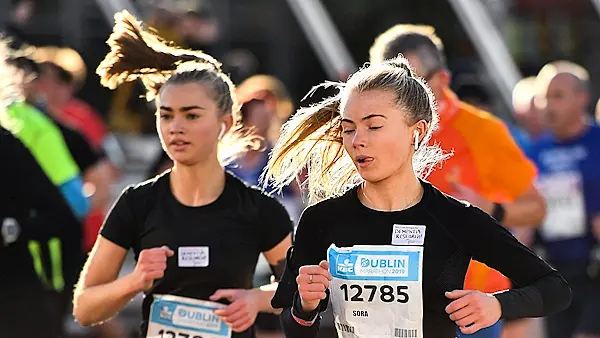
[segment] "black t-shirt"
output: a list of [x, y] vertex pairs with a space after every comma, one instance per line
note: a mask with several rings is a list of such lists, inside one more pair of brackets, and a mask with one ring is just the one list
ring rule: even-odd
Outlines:
[[[132, 248], [137, 258], [141, 250], [168, 245], [176, 254], [168, 259], [164, 278], [155, 282], [154, 286], [144, 299], [142, 310], [142, 336], [145, 337], [150, 306], [153, 300], [152, 294], [169, 294], [203, 300], [207, 300], [217, 289], [228, 288], [249, 289], [253, 287], [253, 277], [259, 254], [273, 248], [293, 231], [293, 225], [286, 210], [277, 200], [264, 194], [258, 189], [247, 186], [231, 174], [226, 173], [225, 189], [217, 200], [205, 206], [191, 207], [181, 204], [174, 196], [170, 188], [170, 170], [154, 179], [126, 188], [110, 212], [101, 230], [101, 235], [112, 242], [126, 249]], [[179, 267], [177, 254], [180, 247], [198, 247], [207, 245], [209, 262], [207, 267], [199, 268]], [[253, 337], [253, 328], [241, 334], [233, 334], [233, 337]]]
[[310, 207], [305, 210], [298, 225], [293, 252], [272, 303], [274, 307], [285, 309], [282, 315], [283, 325], [288, 338], [311, 338], [317, 336], [318, 324], [308, 327], [299, 326], [290, 315], [290, 310], [297, 295], [296, 277], [300, 266], [317, 264], [326, 258], [326, 251], [332, 243], [339, 247], [347, 247], [355, 245], [391, 245], [393, 225], [425, 225], [422, 286], [423, 294], [423, 337], [428, 338], [456, 337], [456, 326], [445, 312], [445, 307], [451, 302], [445, 296], [445, 292], [463, 288], [464, 279], [471, 257], [503, 273], [514, 281], [516, 289], [496, 295], [502, 306], [503, 318], [542, 316], [564, 309], [570, 303], [570, 289], [562, 277], [531, 251], [520, 243], [491, 217], [479, 209], [445, 195], [426, 182], [422, 182], [424, 193], [421, 201], [414, 206], [402, 211], [389, 212], [375, 211], [363, 205], [358, 198], [356, 187], [340, 197], [327, 200]]
[[[74, 232], [78, 230], [79, 224], [67, 203], [56, 186], [50, 181], [27, 148], [7, 130], [0, 127], [0, 165], [0, 228], [5, 228], [0, 234], [0, 267], [3, 271], [0, 275], [0, 304], [11, 303], [6, 299], [13, 299], [23, 292], [30, 292], [41, 287], [40, 280], [34, 270], [32, 259], [28, 249], [28, 240], [34, 239], [44, 243], [53, 236]], [[17, 220], [18, 226], [8, 223], [3, 227], [6, 218]]]

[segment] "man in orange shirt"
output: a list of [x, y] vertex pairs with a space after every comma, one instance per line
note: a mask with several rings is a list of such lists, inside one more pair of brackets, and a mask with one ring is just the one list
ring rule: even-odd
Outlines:
[[[542, 221], [545, 215], [545, 205], [543, 199], [534, 186], [537, 171], [533, 163], [528, 160], [512, 138], [507, 127], [497, 118], [490, 114], [460, 101], [449, 88], [450, 74], [446, 66], [442, 43], [431, 26], [397, 25], [385, 32], [376, 39], [370, 51], [370, 62], [377, 63], [401, 54], [407, 58], [418, 75], [427, 81], [436, 98], [440, 117], [440, 128], [433, 133], [433, 142], [439, 143], [444, 150], [453, 152], [453, 156], [443, 164], [443, 168], [436, 168], [428, 178], [430, 182], [444, 192], [457, 198], [467, 200], [493, 216], [506, 227], [525, 228], [536, 228]], [[474, 260], [467, 273], [464, 289], [474, 289], [491, 293], [510, 288], [510, 281], [498, 272]], [[519, 337], [519, 333], [510, 330], [512, 325], [506, 325], [504, 335], [510, 337]], [[496, 334], [489, 335], [490, 330], [487, 335], [474, 334], [480, 337], [496, 337]]]

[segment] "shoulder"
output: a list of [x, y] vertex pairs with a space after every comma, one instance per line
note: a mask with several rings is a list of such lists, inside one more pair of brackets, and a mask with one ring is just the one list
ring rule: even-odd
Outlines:
[[165, 172], [145, 181], [133, 184], [128, 185], [122, 190], [121, 195], [119, 199], [129, 202], [149, 199], [147, 198], [157, 194], [157, 188], [159, 184], [164, 183], [170, 171], [165, 171]]
[[53, 124], [51, 120], [40, 111], [34, 107], [22, 102], [16, 102], [7, 106], [6, 112], [8, 117], [14, 125], [10, 125], [18, 130], [11, 130], [14, 132], [16, 131], [21, 132], [25, 130], [37, 133], [43, 132], [44, 133], [50, 133], [61, 134], [57, 127]]
[[509, 136], [509, 131], [507, 125], [498, 117], [486, 111], [477, 108], [468, 104], [461, 102], [459, 106], [459, 112], [456, 120], [457, 120], [459, 127], [466, 128], [470, 128], [471, 134], [485, 135], [482, 131], [482, 129], [488, 132], [503, 133]]
[[437, 189], [434, 185], [425, 181], [426, 187], [429, 191], [429, 198], [427, 202], [430, 206], [436, 207], [443, 207], [448, 209], [451, 211], [461, 211], [472, 206], [468, 201], [458, 199]]
[[339, 217], [339, 215], [347, 213], [356, 201], [354, 200], [356, 191], [356, 186], [346, 192], [342, 195], [325, 199], [312, 204], [306, 208], [302, 214], [302, 218], [321, 219], [328, 219], [332, 217]]
[[54, 122], [41, 111], [35, 107], [24, 103], [14, 105], [14, 108], [18, 113], [22, 119], [34, 125], [39, 128], [42, 128], [48, 131], [59, 132], [59, 129]]
[[261, 213], [272, 211], [274, 209], [284, 209], [284, 206], [274, 197], [272, 193], [269, 193], [259, 186], [251, 185], [243, 181], [228, 169], [226, 172], [227, 178], [227, 182], [235, 192], [238, 197], [238, 202], [241, 203], [241, 207], [247, 207], [253, 210], [257, 210]]
[[439, 222], [443, 224], [456, 224], [470, 218], [479, 213], [487, 214], [467, 201], [461, 200], [442, 192], [428, 182], [427, 183], [430, 194], [427, 203], [427, 209], [430, 215], [434, 217]]

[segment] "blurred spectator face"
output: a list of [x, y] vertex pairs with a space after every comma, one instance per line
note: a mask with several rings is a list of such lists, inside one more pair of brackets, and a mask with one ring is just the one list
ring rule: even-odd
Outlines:
[[512, 93], [512, 98], [513, 114], [516, 121], [526, 132], [533, 137], [536, 137], [541, 134], [544, 129], [543, 117], [542, 110], [538, 108], [535, 103], [535, 96], [537, 92], [538, 84], [536, 77], [531, 76], [521, 79], [515, 86]]
[[515, 119], [520, 126], [531, 135], [534, 136], [539, 135], [543, 131], [544, 127], [543, 118], [543, 114], [542, 110], [537, 107], [534, 103], [534, 99], [530, 98], [529, 104], [525, 104], [520, 107], [514, 107], [514, 115]]
[[246, 103], [242, 107], [242, 114], [245, 127], [249, 128], [254, 127], [257, 134], [263, 137], [267, 138], [269, 130], [273, 121], [275, 114], [263, 100], [252, 100]]
[[69, 80], [61, 77], [61, 75], [58, 70], [51, 66], [47, 65], [43, 65], [41, 75], [38, 84], [38, 88], [44, 95], [49, 104], [56, 107], [62, 107], [67, 104], [72, 97], [73, 93], [73, 86]]
[[18, 57], [7, 61], [13, 68], [12, 69], [15, 73], [15, 78], [19, 80], [19, 89], [22, 95], [30, 102], [36, 102], [40, 97], [40, 93], [38, 88], [39, 84], [39, 75], [40, 70], [37, 64], [33, 60], [23, 57]]
[[193, 13], [186, 13], [178, 21], [178, 30], [182, 37], [189, 43], [196, 45], [196, 44], [203, 45], [210, 45], [216, 42], [219, 36], [219, 31], [217, 23], [214, 19], [200, 16]]
[[424, 79], [430, 87], [433, 93], [436, 98], [440, 98], [444, 97], [444, 90], [449, 86], [450, 80], [450, 75], [446, 70], [442, 69], [425, 69], [423, 63], [417, 55], [413, 53], [406, 53], [405, 56], [416, 73], [416, 75]]
[[580, 81], [573, 75], [566, 73], [558, 73], [549, 83], [546, 93], [546, 102], [544, 116], [544, 120], [552, 131], [556, 134], [561, 134], [561, 131], [573, 125], [573, 123], [581, 119], [584, 113], [587, 100], [587, 96], [585, 90], [582, 86]]
[[252, 76], [243, 81], [236, 89], [236, 94], [242, 105], [241, 111], [246, 127], [254, 126], [259, 134], [265, 138], [266, 143], [273, 145], [279, 137], [281, 126], [289, 117], [293, 111], [293, 104], [285, 86], [281, 81], [274, 77], [262, 74]]

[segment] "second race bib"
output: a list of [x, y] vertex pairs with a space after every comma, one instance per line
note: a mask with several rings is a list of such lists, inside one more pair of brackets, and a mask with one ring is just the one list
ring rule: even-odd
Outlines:
[[586, 216], [585, 205], [582, 187], [582, 179], [580, 174], [576, 172], [562, 172], [549, 175], [545, 175], [539, 179], [538, 184], [540, 190], [546, 201], [547, 207], [547, 214], [540, 231], [544, 239], [549, 240], [563, 240], [585, 236], [586, 232]]
[[328, 250], [328, 259], [333, 280], [330, 285], [331, 299], [335, 324], [339, 337], [346, 338], [366, 337], [375, 338], [379, 337], [418, 338], [423, 337], [422, 328], [423, 309], [422, 304], [422, 262], [423, 246], [356, 246], [345, 248], [338, 248], [332, 244]]
[[170, 295], [154, 295], [154, 300], [150, 309], [150, 315], [148, 329], [146, 337], [149, 338], [227, 338], [231, 337], [232, 332], [231, 328], [222, 321], [213, 311], [224, 307], [224, 305], [217, 303]]

